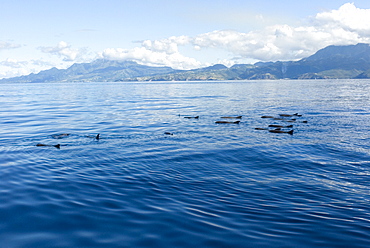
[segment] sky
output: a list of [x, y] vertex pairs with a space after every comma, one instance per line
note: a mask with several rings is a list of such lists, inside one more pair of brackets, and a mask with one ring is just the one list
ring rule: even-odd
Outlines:
[[308, 1], [280, 0], [134, 0], [0, 0], [0, 79], [30, 74], [55, 67], [63, 70], [75, 63], [87, 63], [97, 59], [118, 60], [132, 60], [144, 65], [159, 66], [169, 66], [176, 69], [193, 69], [220, 63], [229, 66], [242, 63], [254, 63], [260, 61], [279, 61], [296, 60], [312, 55], [318, 50], [330, 45], [348, 45], [360, 43], [370, 43], [370, 0], [345, 1], [337, 0], [312, 0]]

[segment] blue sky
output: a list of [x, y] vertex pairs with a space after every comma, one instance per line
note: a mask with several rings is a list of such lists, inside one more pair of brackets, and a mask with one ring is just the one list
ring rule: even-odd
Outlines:
[[346, 45], [361, 42], [370, 43], [370, 1], [312, 0], [308, 1], [276, 0], [257, 1], [253, 0], [155, 0], [104, 0], [67, 0], [61, 1], [47, 0], [1, 0], [0, 5], [0, 78], [10, 77], [35, 73], [52, 67], [66, 68], [74, 63], [90, 62], [95, 59], [132, 60], [142, 64], [157, 66], [165, 65], [180, 69], [190, 69], [220, 63], [230, 66], [236, 63], [252, 63], [260, 61], [293, 60], [308, 56], [328, 45]]

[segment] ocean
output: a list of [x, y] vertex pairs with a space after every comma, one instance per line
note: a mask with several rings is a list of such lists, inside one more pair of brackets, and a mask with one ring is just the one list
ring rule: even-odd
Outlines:
[[[19, 247], [279, 247], [370, 247], [370, 80], [285, 80], [259, 81], [182, 82], [132, 82], [0, 84], [0, 247]], [[269, 125], [284, 126], [276, 134]], [[242, 119], [220, 118], [242, 116]], [[275, 118], [260, 118], [268, 115]], [[215, 123], [241, 121], [237, 123]]]

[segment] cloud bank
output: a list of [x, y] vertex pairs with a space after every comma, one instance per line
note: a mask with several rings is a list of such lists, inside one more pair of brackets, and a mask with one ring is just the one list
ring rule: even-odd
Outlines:
[[[55, 46], [49, 46], [37, 47], [41, 52], [56, 56], [62, 58], [62, 62], [58, 61], [53, 61], [52, 63], [49, 59], [42, 58], [35, 60], [20, 60], [8, 58], [0, 62], [0, 79], [5, 78], [14, 77], [22, 75], [27, 75], [31, 73], [37, 73], [43, 70], [49, 69], [53, 67], [63, 68], [67, 68], [75, 62], [91, 62], [91, 55], [86, 48], [82, 48], [76, 49], [72, 48], [67, 42], [61, 41]], [[21, 47], [21, 45], [9, 43], [10, 42], [0, 42], [0, 50], [7, 50]], [[96, 53], [92, 56], [96, 57]]]
[[4, 50], [13, 49], [21, 47], [21, 45], [13, 43], [8, 42], [0, 41], [0, 50]]
[[[0, 63], [0, 78], [24, 75], [32, 72], [36, 73], [42, 70], [49, 69], [54, 66], [65, 68], [76, 62], [89, 62], [96, 57], [111, 60], [132, 60], [144, 65], [157, 66], [169, 66], [176, 69], [192, 69], [217, 63], [221, 63], [230, 66], [237, 63], [247, 63], [259, 61], [297, 60], [311, 55], [320, 49], [330, 45], [347, 45], [361, 43], [370, 43], [370, 9], [359, 9], [352, 3], [346, 3], [337, 9], [321, 12], [305, 20], [304, 24], [296, 26], [284, 24], [271, 25], [261, 29], [248, 32], [243, 32], [232, 30], [217, 30], [193, 36], [174, 36], [159, 40], [143, 40], [139, 46], [131, 49], [119, 48], [108, 48], [98, 53], [91, 54], [87, 48], [74, 48], [66, 42], [61, 41], [54, 46], [43, 46], [38, 48], [42, 53], [52, 55], [54, 59], [45, 59], [40, 56], [40, 60], [26, 61], [20, 61], [8, 58]], [[12, 42], [0, 41], [0, 52], [5, 54], [7, 50], [23, 47]]]
[[163, 65], [170, 66], [177, 69], [189, 69], [199, 67], [202, 63], [193, 58], [182, 55], [179, 51], [179, 46], [192, 46], [194, 50], [201, 52], [206, 49], [221, 49], [227, 51], [234, 57], [234, 61], [230, 58], [223, 58], [222, 62], [231, 64], [236, 63], [238, 59], [245, 59], [262, 61], [295, 60], [312, 55], [316, 51], [329, 45], [345, 45], [361, 43], [370, 43], [370, 9], [359, 9], [352, 3], [343, 4], [339, 9], [319, 13], [315, 16], [310, 18], [306, 25], [296, 26], [297, 27], [282, 24], [265, 27], [264, 29], [245, 33], [231, 30], [218, 30], [198, 35], [194, 37], [184, 36], [172, 37], [165, 39], [152, 41], [148, 40], [143, 41], [140, 47], [131, 49], [113, 48], [106, 49], [101, 53], [101, 57], [105, 59], [122, 60], [134, 60], [141, 64], [154, 65]]
[[60, 41], [56, 46], [52, 47], [39, 47], [39, 50], [43, 52], [43, 53], [47, 53], [61, 57], [63, 60], [64, 61], [75, 61], [79, 59], [83, 56], [84, 52], [84, 49], [74, 49], [67, 43], [63, 41]]
[[185, 45], [189, 43], [188, 38], [184, 36], [179, 37], [172, 37], [168, 39], [154, 41], [146, 40], [142, 42], [142, 46], [131, 49], [114, 48], [106, 49], [100, 54], [100, 57], [110, 60], [132, 60], [142, 64], [153, 66], [168, 66], [179, 69], [184, 69], [200, 67], [202, 64], [193, 58], [187, 57], [181, 54], [178, 49], [178, 45]]
[[14, 77], [22, 75], [27, 75], [31, 73], [37, 73], [42, 70], [46, 70], [52, 68], [50, 67], [56, 66], [52, 63], [46, 62], [47, 61], [37, 60], [25, 61], [21, 61], [14, 59], [9, 59], [9, 58], [5, 60], [0, 62], [0, 78], [7, 78]]

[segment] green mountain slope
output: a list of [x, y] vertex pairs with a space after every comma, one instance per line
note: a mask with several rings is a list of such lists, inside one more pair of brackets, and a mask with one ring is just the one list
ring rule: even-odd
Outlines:
[[201, 71], [197, 70], [184, 71], [179, 73], [174, 73], [152, 76], [139, 77], [123, 80], [153, 81], [162, 80], [168, 81], [169, 80], [177, 81], [194, 80], [235, 80], [244, 79], [248, 80], [265, 79], [308, 79], [355, 78], [360, 77], [365, 78], [369, 76], [365, 71], [370, 70], [370, 45], [361, 43], [356, 45], [342, 46], [329, 46], [320, 50], [313, 55], [298, 61], [257, 63], [254, 65], [236, 65], [230, 68], [206, 68]]
[[[296, 62], [291, 63], [288, 67], [285, 76], [292, 78], [297, 78], [307, 73], [316, 73], [320, 75], [325, 75], [331, 78], [349, 78], [356, 77], [360, 73], [369, 69], [370, 69], [370, 46], [367, 44], [360, 44], [347, 46], [329, 46], [320, 50], [313, 55], [309, 57]], [[337, 74], [332, 72], [337, 71]]]
[[153, 76], [149, 76], [130, 78], [126, 78], [118, 81], [198, 81], [227, 80], [237, 80], [242, 78], [238, 77], [248, 68], [254, 68], [254, 65], [234, 65], [233, 67], [229, 68], [223, 65], [217, 64], [209, 67], [191, 70], [171, 73], [157, 75]]
[[129, 61], [96, 60], [90, 63], [74, 64], [67, 69], [60, 69], [54, 68], [35, 74], [7, 79], [0, 80], [0, 82], [13, 82], [26, 83], [49, 82], [88, 82], [111, 81], [115, 81], [124, 78], [128, 78], [148, 75], [152, 75], [175, 72], [178, 71], [168, 67], [155, 67], [140, 65], [135, 62]]

